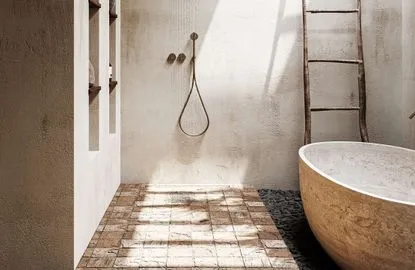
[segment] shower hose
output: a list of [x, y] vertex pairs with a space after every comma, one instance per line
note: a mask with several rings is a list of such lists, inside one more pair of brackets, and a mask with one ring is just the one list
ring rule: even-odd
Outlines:
[[[197, 83], [196, 66], [196, 40], [198, 39], [198, 35], [196, 33], [192, 33], [190, 37], [192, 41], [193, 45], [193, 56], [191, 60], [192, 64], [192, 82], [190, 91], [187, 97], [186, 101], [180, 114], [178, 124], [181, 131], [186, 135], [192, 137], [197, 137], [201, 136], [205, 134], [209, 128], [210, 124], [210, 119], [202, 97], [200, 93], [199, 88]], [[190, 98], [194, 90], [196, 90], [196, 92], [201, 102], [202, 107], [207, 120], [207, 122], [205, 128], [200, 133], [194, 134], [185, 131], [182, 125], [182, 120], [184, 113], [186, 109], [189, 104]]]

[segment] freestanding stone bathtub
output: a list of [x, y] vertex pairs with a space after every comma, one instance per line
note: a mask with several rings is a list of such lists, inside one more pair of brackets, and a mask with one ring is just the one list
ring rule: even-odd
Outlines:
[[300, 189], [306, 215], [312, 230], [323, 247], [342, 269], [388, 269], [411, 270], [415, 269], [415, 151], [396, 147], [376, 144], [348, 142], [326, 142], [307, 145], [300, 149]]

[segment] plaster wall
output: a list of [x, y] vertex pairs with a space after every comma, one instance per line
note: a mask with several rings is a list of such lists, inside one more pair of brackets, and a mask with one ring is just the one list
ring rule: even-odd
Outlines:
[[[97, 74], [99, 71], [99, 80], [97, 84], [103, 88], [95, 99], [99, 99], [99, 116], [98, 120], [99, 151], [89, 151], [89, 97], [87, 88], [88, 84], [89, 50], [89, 10], [88, 1], [76, 0], [74, 4], [74, 20], [75, 24], [74, 35], [75, 52], [74, 57], [75, 72], [74, 109], [75, 113], [74, 118], [74, 211], [74, 261], [76, 266], [101, 220], [120, 183], [120, 101], [121, 81], [111, 94], [115, 103], [115, 133], [110, 132], [110, 106], [109, 75], [108, 71], [110, 50], [109, 45], [109, 1], [100, 1], [102, 6], [95, 16], [99, 16], [99, 67], [95, 67]], [[120, 19], [114, 22], [116, 30], [115, 42], [116, 46], [116, 56], [112, 66], [120, 67]], [[115, 70], [114, 79], [120, 80], [119, 68]], [[116, 7], [119, 8], [119, 0]], [[119, 18], [122, 14], [118, 13]]]
[[74, 55], [73, 3], [69, 0], [49, 1], [44, 0], [32, 1], [1, 0], [0, 5], [0, 203], [0, 269], [69, 269], [73, 268], [74, 214], [73, 208], [74, 186], [74, 148], [73, 117], [74, 83], [73, 79]]
[[[302, 38], [301, 1], [247, 0], [214, 0], [210, 1], [170, 0], [124, 0], [122, 4], [122, 79], [123, 83], [122, 116], [122, 180], [128, 183], [222, 184], [241, 183], [264, 187], [298, 189], [298, 148], [302, 145], [303, 131]], [[402, 32], [403, 27], [409, 28], [410, 22], [403, 23], [403, 1], [364, 0], [364, 44], [367, 74], [369, 132], [372, 141], [411, 147], [407, 116], [402, 110], [402, 101], [408, 98], [411, 79], [403, 86], [403, 73], [410, 74], [403, 52], [408, 53], [412, 45], [403, 48], [403, 38], [409, 42], [407, 34]], [[355, 29], [356, 17], [352, 15], [321, 15], [310, 17], [310, 57], [355, 59], [356, 55]], [[358, 104], [357, 67], [350, 65], [315, 64], [311, 67], [313, 95], [312, 105], [345, 106]], [[189, 35], [194, 31], [199, 34], [197, 63], [198, 83], [211, 119], [211, 126], [206, 135], [199, 138], [189, 138], [178, 132], [177, 121], [190, 87], [190, 68], [191, 46]], [[357, 114], [348, 112], [316, 113], [313, 118], [313, 141], [336, 140], [359, 140]], [[193, 132], [201, 130], [206, 122], [197, 99], [192, 98], [184, 116], [184, 127]], [[336, 1], [310, 0], [310, 8], [355, 8], [355, 0], [345, 1], [340, 4]], [[166, 65], [165, 60], [170, 52], [185, 52], [188, 57], [184, 64]]]
[[405, 142], [404, 146], [415, 149], [415, 119], [411, 120], [407, 119], [408, 115], [415, 111], [415, 39], [415, 27], [414, 29], [415, 21], [415, 2], [410, 0], [403, 0], [403, 36], [402, 40], [403, 48], [403, 55], [404, 55], [402, 63], [403, 73], [403, 99], [401, 104], [403, 104], [402, 109], [404, 122], [402, 130]]

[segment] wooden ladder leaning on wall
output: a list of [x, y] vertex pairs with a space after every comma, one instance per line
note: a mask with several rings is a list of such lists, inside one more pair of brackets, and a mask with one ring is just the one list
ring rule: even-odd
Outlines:
[[[363, 48], [362, 25], [362, 21], [361, 0], [357, 0], [357, 8], [348, 10], [311, 10], [307, 9], [307, 0], [302, 0], [303, 4], [303, 41], [304, 55], [303, 53], [304, 60], [304, 93], [305, 115], [305, 127], [304, 144], [308, 144], [311, 143], [311, 116], [312, 112], [344, 111], [359, 111], [359, 123], [361, 139], [364, 142], [369, 142], [366, 119], [366, 85], [364, 59]], [[309, 59], [307, 19], [307, 14], [337, 14], [335, 13], [344, 14], [357, 14], [357, 33], [358, 59], [356, 60], [342, 60], [320, 59]], [[359, 98], [359, 107], [311, 107], [311, 96], [310, 83], [309, 64], [312, 63], [329, 63], [352, 64], [358, 65], [358, 76]]]

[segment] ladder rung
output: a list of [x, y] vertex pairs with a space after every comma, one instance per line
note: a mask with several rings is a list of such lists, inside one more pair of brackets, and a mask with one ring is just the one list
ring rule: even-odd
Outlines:
[[364, 62], [361, 60], [346, 60], [340, 59], [336, 60], [330, 59], [311, 59], [307, 61], [311, 63], [335, 63], [352, 64], [361, 64]]
[[331, 111], [359, 111], [360, 109], [360, 107], [314, 107], [310, 109], [312, 110], [310, 111], [314, 112]]
[[320, 13], [358, 13], [359, 11], [359, 9], [352, 9], [348, 10], [307, 10], [307, 13], [317, 14]]

